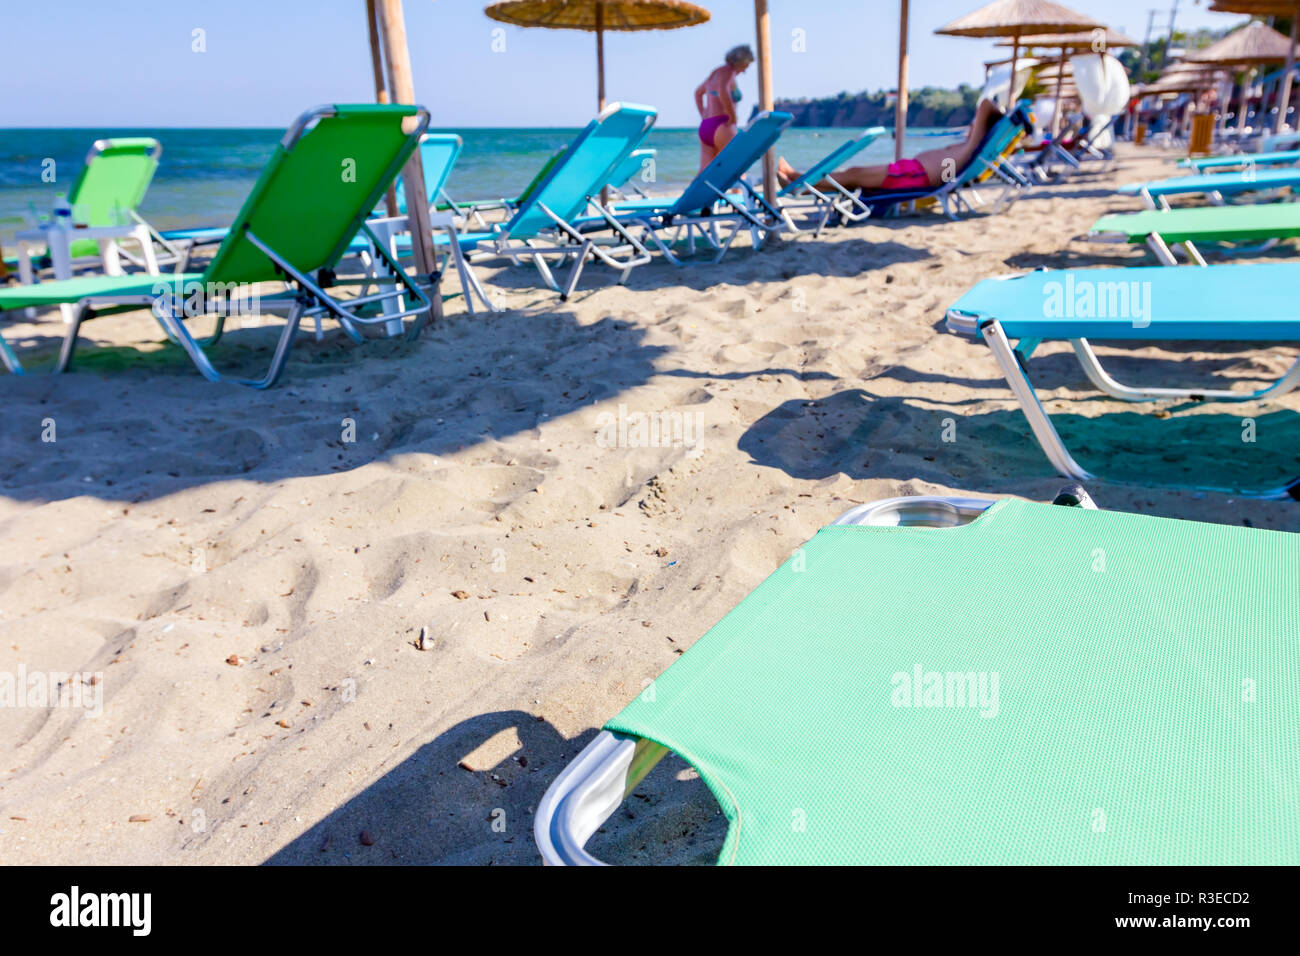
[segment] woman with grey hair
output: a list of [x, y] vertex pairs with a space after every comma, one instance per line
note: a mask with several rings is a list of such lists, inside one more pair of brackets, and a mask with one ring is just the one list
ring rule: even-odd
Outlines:
[[742, 97], [735, 78], [745, 71], [754, 60], [754, 53], [748, 45], [739, 45], [727, 52], [724, 64], [711, 72], [708, 77], [695, 91], [695, 102], [701, 118], [698, 135], [701, 142], [700, 169], [704, 169], [737, 133], [737, 120], [736, 105]]

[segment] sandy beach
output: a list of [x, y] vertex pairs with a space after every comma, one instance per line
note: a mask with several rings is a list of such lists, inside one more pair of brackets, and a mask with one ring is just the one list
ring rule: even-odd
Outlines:
[[[94, 673], [98, 717], [80, 708], [0, 708], [0, 847], [9, 864], [537, 863], [531, 815], [548, 784], [604, 723], [817, 530], [854, 504], [899, 495], [943, 493], [1051, 499], [1060, 487], [986, 347], [943, 330], [944, 310], [980, 278], [1041, 267], [1151, 264], [1145, 251], [1081, 239], [1099, 214], [1138, 208], [1116, 185], [1172, 174], [1171, 154], [1119, 144], [1117, 169], [1034, 190], [1005, 214], [951, 223], [934, 213], [783, 239], [756, 253], [744, 240], [721, 265], [647, 265], [621, 286], [591, 265], [576, 297], [562, 303], [525, 267], [479, 269], [507, 311], [467, 317], [462, 298], [449, 300], [447, 319], [416, 342], [302, 338], [280, 387], [264, 392], [205, 383], [143, 313], [95, 320], [73, 373], [6, 377], [0, 501], [0, 671]], [[1089, 486], [1101, 508], [1300, 531], [1295, 505], [1189, 490], [1195, 483], [1268, 487], [1300, 473], [1299, 397], [1246, 406], [1133, 406], [1099, 398], [1063, 344], [1036, 352], [1030, 373], [1081, 463], [1106, 477]], [[682, 761], [665, 760], [588, 848], [611, 861], [712, 862], [726, 825], [707, 790]], [[1221, 350], [1100, 348], [1119, 374], [1136, 382], [1253, 386], [1286, 370], [1296, 350], [1228, 345]], [[6, 324], [5, 335], [34, 367], [53, 357], [63, 330], [56, 313]], [[217, 362], [263, 368], [279, 326], [234, 331], [217, 351]], [[1255, 419], [1257, 441], [1240, 442], [1245, 417]], [[1292, 257], [1288, 243], [1261, 258]]]

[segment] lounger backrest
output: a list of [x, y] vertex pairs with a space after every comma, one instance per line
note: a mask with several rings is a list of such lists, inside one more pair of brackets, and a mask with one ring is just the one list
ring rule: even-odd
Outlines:
[[143, 137], [100, 140], [93, 145], [68, 197], [76, 221], [93, 226], [123, 225], [143, 200], [157, 168], [162, 149], [161, 144], [155, 139]]
[[784, 130], [793, 122], [793, 116], [786, 112], [764, 111], [755, 116], [697, 176], [686, 188], [668, 211], [670, 215], [691, 214], [710, 207], [719, 199], [718, 192], [725, 192], [734, 186], [741, 178], [776, 141]]
[[[252, 234], [296, 269], [305, 273], [334, 266], [416, 146], [430, 116], [423, 107], [389, 104], [321, 106], [303, 115], [285, 135], [270, 158], [205, 273], [207, 282], [256, 282], [280, 278], [271, 259], [250, 240]], [[404, 120], [414, 127], [404, 132]]]
[[609, 179], [608, 185], [613, 188], [619, 188], [635, 176], [642, 173], [648, 161], [653, 161], [657, 153], [656, 149], [636, 149], [631, 152], [624, 161], [615, 168]]
[[1026, 120], [1020, 106], [999, 119], [990, 129], [968, 165], [957, 179], [957, 185], [967, 185], [991, 174], [988, 164], [995, 164], [998, 160], [1025, 132]]
[[884, 127], [873, 127], [865, 130], [858, 136], [842, 145], [811, 166], [799, 177], [787, 185], [778, 195], [784, 196], [797, 192], [808, 184], [817, 182], [826, 177], [887, 132]]
[[553, 164], [540, 184], [528, 196], [523, 197], [515, 214], [501, 232], [500, 237], [528, 238], [556, 224], [543, 208], [566, 220], [572, 220], [584, 211], [589, 197], [597, 195], [609, 181], [612, 172], [643, 140], [658, 114], [654, 108], [632, 104], [613, 103], [609, 105], [579, 133]]
[[[463, 141], [459, 135], [451, 133], [424, 134], [420, 142], [420, 153], [429, 205], [435, 203], [445, 185], [462, 149]], [[406, 214], [405, 190], [399, 176], [396, 190], [399, 211], [402, 215]]]

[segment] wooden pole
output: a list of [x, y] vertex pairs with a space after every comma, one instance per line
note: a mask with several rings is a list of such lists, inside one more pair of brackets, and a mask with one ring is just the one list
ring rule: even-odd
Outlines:
[[[391, 102], [384, 76], [384, 68], [375, 0], [366, 0], [368, 29], [376, 99], [377, 103], [386, 104]], [[386, 191], [385, 198], [386, 213], [390, 217], [396, 217], [399, 211], [396, 196], [395, 183], [391, 183]]]
[[1290, 42], [1284, 76], [1281, 82], [1281, 89], [1279, 98], [1278, 117], [1274, 132], [1281, 133], [1286, 125], [1286, 118], [1289, 107], [1292, 88], [1292, 74], [1296, 61], [1296, 55], [1297, 43], [1300, 39], [1300, 6], [1298, 4], [1291, 17]]
[[595, 10], [597, 64], [598, 80], [598, 112], [603, 111], [606, 104], [606, 96], [603, 35], [604, 19], [603, 3], [597, 2]]
[[1013, 36], [1013, 44], [1011, 61], [1009, 65], [1010, 71], [1008, 93], [1008, 102], [1006, 106], [1006, 110], [1009, 114], [1015, 104], [1015, 93], [1016, 71], [1018, 61], [1020, 33], [1016, 32]]
[[1249, 90], [1253, 79], [1254, 71], [1253, 67], [1247, 70], [1244, 74], [1240, 90], [1240, 96], [1239, 109], [1236, 126], [1239, 131], [1244, 129], [1248, 110]]
[[[428, 203], [420, 153], [417, 148], [404, 165], [402, 174], [411, 238], [411, 249], [417, 273], [436, 277], [436, 259], [432, 243]], [[415, 96], [401, 0], [379, 0], [379, 19], [391, 94], [398, 103], [415, 104]], [[432, 302], [431, 320], [435, 322], [443, 317], [439, 283], [435, 277], [430, 294]]]
[[900, 160], [903, 156], [907, 124], [908, 98], [908, 78], [909, 0], [900, 0], [900, 21], [897, 92], [895, 111], [895, 160]]
[[[770, 24], [767, 0], [755, 0], [755, 8], [757, 43], [757, 55], [759, 70], [759, 106], [761, 111], [770, 111], [773, 107], [773, 92], [771, 66]], [[777, 200], [776, 161], [776, 154], [774, 146], [765, 153], [762, 162], [764, 195], [767, 202], [774, 206]]]
[[1051, 138], [1054, 143], [1059, 134], [1062, 109], [1061, 96], [1064, 68], [1066, 61], [1066, 48], [1062, 47], [1058, 66], [1055, 90], [1055, 103], [1051, 131]]

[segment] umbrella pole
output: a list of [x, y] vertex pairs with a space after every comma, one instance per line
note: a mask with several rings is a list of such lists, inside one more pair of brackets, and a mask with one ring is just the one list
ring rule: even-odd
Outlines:
[[[759, 103], [760, 111], [770, 111], [773, 107], [773, 92], [771, 72], [771, 58], [770, 27], [767, 0], [755, 0], [757, 55], [759, 70]], [[768, 204], [774, 206], [777, 200], [776, 161], [776, 152], [774, 146], [765, 153], [762, 160], [764, 197]]]
[[597, 3], [595, 11], [596, 37], [596, 49], [598, 80], [598, 112], [604, 110], [606, 102], [603, 31], [603, 4]]
[[[368, 31], [377, 104], [386, 104], [391, 102], [385, 81], [383, 59], [379, 33], [378, 17], [375, 0], [367, 0]], [[395, 183], [390, 183], [385, 195], [385, 204], [388, 217], [395, 217], [400, 213], [396, 198]]]
[[[431, 225], [420, 151], [416, 148], [407, 160], [402, 172], [413, 258], [417, 275], [430, 275], [432, 281], [430, 318], [433, 323], [442, 319], [442, 302], [431, 235]], [[379, 0], [378, 13], [391, 93], [400, 104], [415, 104], [415, 96], [401, 0]]]
[[895, 114], [895, 159], [900, 161], [903, 156], [907, 125], [909, 68], [908, 50], [909, 28], [909, 0], [900, 0], [900, 18], [898, 80]]
[[1013, 42], [1012, 55], [1010, 63], [1010, 71], [1008, 93], [1007, 113], [1010, 113], [1015, 104], [1015, 94], [1016, 70], [1018, 61], [1020, 33], [1017, 31], [1013, 36]]
[[1284, 75], [1281, 82], [1278, 117], [1274, 132], [1280, 134], [1287, 124], [1286, 118], [1289, 107], [1292, 87], [1292, 74], [1296, 61], [1296, 53], [1297, 43], [1300, 38], [1300, 6], [1298, 6], [1291, 16], [1290, 45]]
[[1245, 71], [1240, 89], [1238, 113], [1236, 126], [1239, 132], [1244, 130], [1248, 108], [1249, 91], [1254, 68]]
[[[606, 96], [603, 35], [604, 19], [603, 3], [598, 2], [595, 9], [596, 39], [596, 52], [598, 79], [598, 113], [603, 112], [606, 105]], [[606, 184], [601, 187], [600, 202], [602, 207], [609, 205], [609, 188]]]
[[1062, 112], [1061, 95], [1064, 68], [1066, 61], [1066, 50], [1063, 46], [1058, 66], [1055, 93], [1055, 103], [1052, 122], [1051, 137], [1052, 141], [1056, 141], [1060, 130], [1060, 121]]

